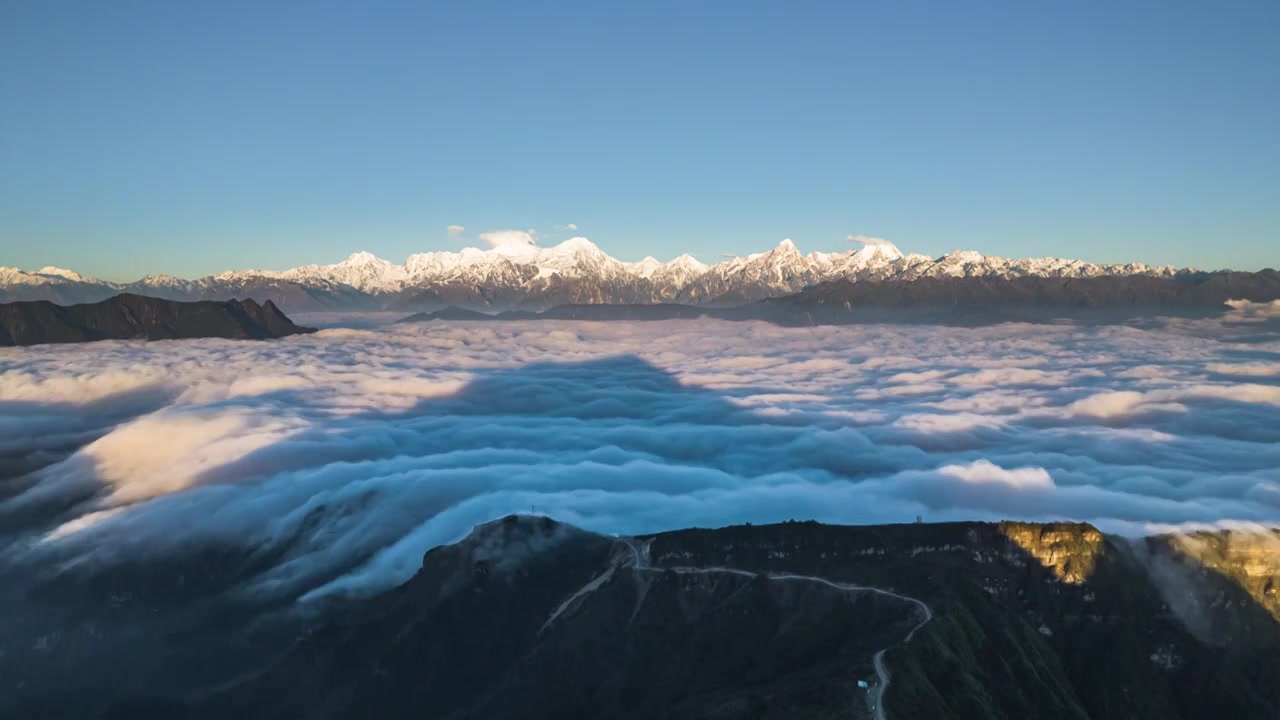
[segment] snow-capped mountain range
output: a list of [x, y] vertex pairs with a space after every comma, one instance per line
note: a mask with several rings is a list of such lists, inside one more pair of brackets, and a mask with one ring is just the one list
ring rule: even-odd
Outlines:
[[802, 254], [789, 239], [770, 250], [707, 265], [686, 254], [664, 263], [649, 256], [637, 262], [619, 262], [584, 237], [576, 237], [545, 249], [529, 242], [505, 243], [492, 248], [413, 254], [400, 265], [360, 251], [333, 265], [306, 265], [282, 271], [264, 270], [232, 271], [191, 280], [156, 274], [131, 283], [113, 283], [83, 276], [71, 270], [48, 266], [32, 272], [0, 267], [0, 301], [45, 299], [60, 303], [91, 302], [123, 292], [180, 300], [250, 298], [263, 302], [270, 299], [288, 311], [331, 309], [428, 310], [450, 305], [482, 309], [540, 309], [566, 303], [679, 303], [709, 305], [731, 305], [794, 293], [818, 283], [843, 278], [853, 282], [917, 279], [931, 277], [1092, 277], [1118, 275], [1172, 276], [1194, 271], [1140, 264], [1103, 265], [1064, 259], [1008, 259], [959, 250], [937, 258], [919, 254], [904, 254], [890, 242], [874, 238], [855, 237], [863, 247], [845, 252]]

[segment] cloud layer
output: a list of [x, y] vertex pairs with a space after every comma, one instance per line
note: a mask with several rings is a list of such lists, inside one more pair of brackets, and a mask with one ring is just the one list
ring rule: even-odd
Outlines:
[[1006, 325], [979, 329], [875, 326], [803, 328], [704, 320], [655, 323], [451, 323], [341, 327], [341, 319], [320, 318], [329, 330], [276, 342], [114, 342], [0, 351], [0, 479], [24, 474], [0, 487], [0, 532], [8, 532], [0, 562], [108, 562], [180, 551], [211, 542], [278, 551], [280, 559], [246, 585], [245, 592], [308, 598], [382, 590], [411, 576], [427, 548], [456, 540], [478, 522], [532, 509], [593, 530], [622, 533], [807, 518], [844, 523], [1006, 518], [1086, 520], [1120, 533], [1229, 522], [1280, 523], [1280, 343], [1273, 333], [1236, 342], [1207, 326], [1097, 327]]

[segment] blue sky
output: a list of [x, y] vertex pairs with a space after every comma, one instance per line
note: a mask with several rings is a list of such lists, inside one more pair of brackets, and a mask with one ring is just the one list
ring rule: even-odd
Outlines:
[[[359, 249], [398, 261], [412, 252], [460, 248], [482, 231], [536, 227], [550, 244], [575, 233], [553, 229], [570, 223], [621, 260], [691, 252], [704, 260], [764, 249], [789, 236], [805, 251], [844, 249], [850, 234], [882, 236], [910, 251], [939, 254], [958, 248], [990, 253], [1251, 269], [1280, 263], [1280, 2], [1194, 2], [635, 2], [41, 2], [13, 0], [0, 8], [0, 264], [31, 269], [50, 263], [121, 281], [157, 271], [192, 276], [228, 269], [334, 262]], [[462, 239], [445, 232], [452, 223], [468, 228]]]

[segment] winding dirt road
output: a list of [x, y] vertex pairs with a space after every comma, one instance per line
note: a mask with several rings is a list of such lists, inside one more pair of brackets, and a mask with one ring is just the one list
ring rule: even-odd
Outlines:
[[[618, 539], [630, 550], [629, 566], [636, 571], [673, 571], [679, 573], [727, 573], [750, 577], [762, 576], [772, 581], [797, 581], [818, 583], [847, 592], [871, 592], [895, 598], [915, 605], [922, 619], [905, 636], [903, 643], [909, 642], [918, 630], [934, 618], [932, 609], [921, 600], [876, 587], [837, 582], [821, 577], [782, 573], [760, 573], [734, 568], [713, 566], [705, 567], [672, 566], [655, 568], [650, 565], [648, 558], [648, 546], [642, 546], [633, 539], [623, 537]], [[888, 720], [884, 693], [892, 679], [883, 659], [888, 648], [884, 648], [874, 654], [873, 663], [878, 681], [866, 694], [866, 701], [875, 720]], [[595, 590], [612, 575], [617, 564], [594, 579], [563, 603], [548, 620], [544, 628], [563, 612], [573, 601]], [[624, 556], [621, 564], [628, 565]]]

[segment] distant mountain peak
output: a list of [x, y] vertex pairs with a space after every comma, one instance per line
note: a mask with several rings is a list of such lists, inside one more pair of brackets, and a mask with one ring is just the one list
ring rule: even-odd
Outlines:
[[905, 256], [896, 245], [884, 239], [864, 236], [850, 236], [849, 239], [854, 242], [860, 243], [864, 246], [854, 253], [855, 257], [867, 259], [876, 258], [888, 260], [898, 260]]
[[76, 282], [86, 282], [86, 278], [74, 271], [53, 266], [46, 266], [37, 271], [36, 274], [41, 275], [57, 277]]
[[709, 269], [709, 266], [699, 261], [691, 255], [684, 253], [667, 263], [668, 266], [675, 266], [703, 271]]
[[548, 249], [543, 252], [552, 253], [566, 253], [597, 252], [602, 253], [601, 249], [587, 238], [579, 236], [568, 239]]
[[647, 279], [651, 277], [663, 264], [655, 258], [651, 256], [647, 256], [640, 261], [632, 263], [624, 263], [624, 266], [639, 277]]
[[1168, 278], [1183, 272], [1168, 267], [1152, 268], [1140, 263], [1101, 265], [1076, 260], [999, 258], [972, 251], [956, 251], [940, 257], [906, 254], [886, 239], [856, 235], [847, 238], [861, 247], [840, 252], [813, 252], [805, 256], [790, 238], [763, 252], [731, 257], [710, 266], [685, 253], [665, 263], [649, 256], [637, 262], [620, 262], [585, 237], [576, 236], [549, 247], [540, 247], [531, 232], [510, 230], [481, 235], [489, 247], [412, 254], [400, 265], [366, 251], [355, 252], [336, 264], [306, 264], [282, 271], [260, 270], [231, 271], [191, 280], [156, 274], [128, 284], [108, 283], [52, 266], [33, 272], [0, 268], [0, 300], [52, 299], [61, 302], [93, 302], [124, 291], [178, 300], [242, 298], [272, 299], [287, 309], [395, 308], [409, 310], [432, 310], [451, 305], [488, 311], [513, 308], [542, 309], [558, 304], [627, 303], [737, 304], [790, 294], [829, 280], [871, 281], [953, 277], [1087, 277], [1137, 275]]
[[773, 250], [772, 253], [775, 254], [800, 256], [800, 252], [794, 242], [790, 238], [782, 240]]
[[943, 256], [939, 261], [960, 262], [979, 262], [987, 258], [983, 254], [977, 251], [969, 250], [959, 250], [957, 249]]
[[350, 267], [357, 266], [384, 265], [394, 265], [392, 263], [366, 251], [361, 251], [350, 254], [340, 265]]
[[175, 276], [164, 274], [150, 274], [142, 278], [139, 282], [146, 283], [171, 284], [179, 284], [188, 282]]

